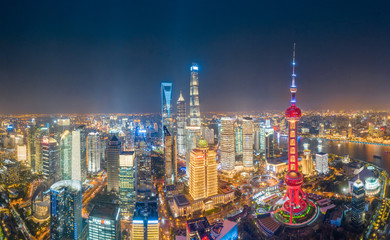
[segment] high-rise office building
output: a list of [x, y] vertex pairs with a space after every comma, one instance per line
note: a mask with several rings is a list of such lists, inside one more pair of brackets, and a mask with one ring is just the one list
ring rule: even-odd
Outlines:
[[153, 186], [152, 184], [152, 180], [151, 157], [151, 152], [150, 148], [146, 146], [145, 142], [141, 142], [139, 148], [136, 149], [136, 158], [137, 162], [136, 167], [137, 165], [136, 171], [137, 175], [136, 176], [136, 181], [137, 201], [143, 201], [151, 196]]
[[191, 151], [195, 148], [197, 143], [200, 138], [201, 134], [201, 120], [200, 115], [199, 94], [199, 90], [198, 69], [198, 65], [195, 63], [193, 63], [190, 69], [191, 73], [190, 82], [190, 99], [189, 120], [189, 124], [186, 128], [186, 174], [189, 178], [189, 166]]
[[159, 236], [159, 227], [158, 208], [157, 201], [149, 201], [147, 202], [137, 202], [135, 208], [132, 225], [132, 229], [131, 238], [133, 240], [156, 240], [160, 239]]
[[171, 185], [176, 183], [177, 179], [177, 154], [176, 137], [171, 135], [168, 129], [164, 125], [164, 133], [165, 141], [164, 139], [165, 144], [164, 149], [164, 164], [165, 168], [164, 175], [165, 184], [166, 186]]
[[356, 225], [360, 225], [363, 223], [364, 219], [365, 196], [365, 194], [364, 186], [363, 182], [358, 178], [354, 183], [352, 187], [352, 211], [351, 217], [352, 223]]
[[236, 155], [242, 155], [243, 151], [243, 132], [242, 125], [238, 123], [237, 122], [234, 129], [235, 139], [235, 151]]
[[190, 126], [196, 126], [200, 128], [201, 126], [200, 111], [199, 96], [199, 92], [198, 87], [199, 89], [198, 70], [198, 65], [195, 63], [193, 63], [190, 69], [191, 70], [190, 89], [190, 113], [189, 111], [190, 117]]
[[42, 139], [42, 151], [43, 179], [49, 183], [50, 184], [52, 184], [62, 179], [62, 175], [60, 165], [60, 148], [58, 142], [53, 138], [46, 137]]
[[266, 150], [266, 143], [265, 130], [265, 126], [263, 122], [261, 122], [260, 125], [260, 137], [259, 135], [260, 141], [260, 150], [261, 152], [265, 152]]
[[162, 132], [163, 130], [165, 125], [167, 127], [169, 131], [172, 131], [172, 83], [170, 82], [162, 82], [161, 85], [161, 95], [162, 103], [161, 101], [162, 107], [162, 113], [161, 111], [162, 117]]
[[107, 150], [106, 148], [107, 154], [107, 191], [109, 192], [113, 191], [117, 193], [119, 193], [119, 157], [121, 148], [121, 144], [117, 137], [114, 135], [108, 143]]
[[230, 171], [234, 170], [235, 166], [235, 155], [234, 134], [234, 124], [232, 119], [228, 117], [222, 117], [221, 120], [221, 139], [220, 148], [221, 156], [222, 170], [229, 171]]
[[207, 141], [209, 145], [214, 145], [214, 129], [212, 128], [210, 128], [206, 126], [202, 126], [201, 129], [202, 134], [201, 134], [203, 138]]
[[125, 151], [120, 154], [119, 159], [119, 164], [120, 168], [119, 173], [119, 196], [121, 205], [121, 214], [123, 218], [127, 220], [131, 219], [134, 210], [135, 196], [135, 190], [134, 186], [135, 180], [135, 151]]
[[77, 240], [81, 239], [82, 229], [82, 193], [81, 182], [74, 180], [64, 180], [57, 182], [50, 187], [50, 239], [54, 240], [71, 239]]
[[268, 118], [266, 119], [265, 130], [265, 155], [267, 159], [274, 158], [275, 156], [275, 149], [274, 134], [274, 130], [271, 125], [270, 123], [270, 119]]
[[177, 150], [179, 155], [184, 156], [186, 153], [186, 106], [185, 101], [183, 97], [181, 92], [180, 91], [180, 96], [177, 102], [177, 117], [176, 121], [177, 125]]
[[243, 164], [244, 168], [253, 168], [253, 122], [252, 118], [248, 117], [244, 117], [243, 120]]
[[87, 158], [88, 172], [92, 173], [96, 173], [100, 171], [101, 169], [101, 145], [100, 134], [97, 132], [90, 132], [87, 137]]
[[319, 128], [319, 136], [323, 137], [324, 135], [325, 137], [324, 124], [322, 123], [320, 123]]
[[218, 178], [217, 173], [216, 152], [208, 147], [208, 144], [206, 140], [202, 139], [198, 143], [197, 147], [191, 151], [189, 174], [189, 190], [191, 197], [195, 200], [202, 199], [213, 196], [218, 194]]
[[85, 133], [84, 126], [82, 126], [72, 131], [72, 180], [78, 180], [82, 182], [86, 181], [87, 173], [86, 150], [86, 137]]
[[99, 204], [94, 207], [89, 215], [88, 220], [88, 240], [108, 240], [106, 239], [115, 240], [121, 240], [121, 229], [120, 218], [121, 208], [114, 204]]
[[304, 149], [304, 156], [302, 162], [302, 173], [305, 175], [311, 175], [313, 172], [313, 164], [311, 152], [309, 149]]
[[60, 153], [61, 163], [62, 179], [65, 180], [71, 180], [72, 178], [72, 134], [67, 130], [66, 130], [61, 134], [60, 139]]
[[319, 175], [320, 174], [327, 174], [329, 173], [329, 169], [328, 154], [326, 153], [321, 152], [316, 154], [316, 169]]
[[39, 140], [37, 143], [38, 128], [34, 125], [29, 125], [27, 129], [27, 161], [29, 166], [31, 167], [32, 171], [37, 171], [35, 165], [36, 167], [36, 144], [40, 144]]

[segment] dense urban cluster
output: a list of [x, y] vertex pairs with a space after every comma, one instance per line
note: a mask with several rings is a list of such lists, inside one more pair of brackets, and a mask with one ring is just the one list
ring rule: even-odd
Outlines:
[[[290, 107], [284, 112], [238, 113], [201, 113], [198, 67], [194, 62], [189, 69], [190, 89], [181, 92], [176, 102], [173, 98], [173, 83], [161, 82], [161, 113], [154, 114], [10, 115], [1, 117], [1, 132], [0, 173], [2, 181], [0, 198], [1, 212], [0, 239], [131, 239], [135, 240], [154, 239], [230, 239], [296, 239], [304, 237], [310, 239], [389, 239], [389, 216], [387, 151], [390, 143], [390, 132], [387, 126], [389, 111], [332, 112], [302, 112], [296, 105], [295, 69], [292, 75]], [[187, 101], [184, 93], [189, 92]]]

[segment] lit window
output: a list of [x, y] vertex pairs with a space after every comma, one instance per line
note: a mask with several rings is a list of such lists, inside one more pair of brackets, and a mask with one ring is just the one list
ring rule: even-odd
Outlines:
[[295, 136], [295, 131], [291, 131], [290, 133], [290, 137], [294, 138]]
[[295, 154], [295, 148], [293, 147], [291, 147], [290, 152], [290, 154]]
[[295, 139], [290, 139], [290, 144], [291, 146], [295, 146]]

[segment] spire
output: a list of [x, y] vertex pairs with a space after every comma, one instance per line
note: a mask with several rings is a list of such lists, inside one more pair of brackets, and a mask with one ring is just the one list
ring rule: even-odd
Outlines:
[[184, 99], [182, 95], [182, 91], [180, 91], [180, 95], [178, 101], [184, 101]]
[[295, 51], [296, 43], [294, 43], [293, 48], [293, 56], [292, 67], [293, 65], [292, 72], [292, 81], [290, 89], [291, 95], [291, 99], [290, 103], [295, 106], [296, 101], [295, 96], [297, 90], [295, 82], [296, 75], [295, 72], [295, 63], [296, 65], [295, 58]]

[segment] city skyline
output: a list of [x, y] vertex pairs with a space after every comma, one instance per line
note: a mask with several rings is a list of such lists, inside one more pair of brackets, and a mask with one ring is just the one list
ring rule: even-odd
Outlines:
[[77, 9], [72, 8], [72, 4], [61, 3], [39, 6], [29, 3], [6, 3], [0, 12], [4, 18], [1, 24], [3, 31], [0, 47], [0, 80], [3, 85], [3, 93], [0, 97], [1, 113], [140, 113], [159, 112], [159, 83], [166, 81], [173, 82], [173, 99], [177, 99], [182, 89], [184, 99], [189, 100], [189, 83], [191, 62], [199, 63], [199, 71], [202, 112], [225, 112], [283, 110], [286, 106], [286, 91], [279, 91], [289, 80], [288, 60], [291, 53], [291, 44], [296, 41], [299, 52], [300, 84], [303, 109], [390, 109], [389, 98], [387, 91], [390, 57], [388, 44], [390, 20], [387, 14], [389, 3], [364, 5], [364, 11], [361, 3], [322, 3], [315, 6], [306, 2], [281, 4], [265, 3], [249, 3], [245, 5], [229, 1], [222, 4], [210, 5], [202, 2], [177, 4], [157, 2], [156, 4], [132, 3], [107, 6], [97, 1], [94, 6], [80, 4]]

